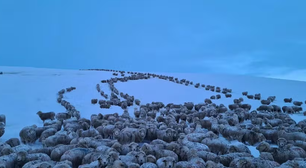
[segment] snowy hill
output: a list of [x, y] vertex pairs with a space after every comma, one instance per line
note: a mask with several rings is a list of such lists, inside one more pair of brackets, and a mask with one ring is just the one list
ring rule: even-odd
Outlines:
[[[42, 125], [43, 123], [37, 115], [36, 112], [40, 110], [44, 112], [52, 111], [56, 112], [65, 112], [65, 110], [56, 100], [58, 90], [73, 86], [77, 89], [69, 93], [65, 94], [63, 99], [68, 101], [76, 107], [81, 113], [81, 117], [90, 118], [91, 114], [95, 114], [100, 113], [104, 114], [117, 112], [122, 115], [123, 109], [113, 106], [109, 109], [100, 109], [98, 105], [91, 104], [91, 99], [96, 98], [101, 100], [101, 96], [96, 90], [96, 84], [100, 84], [102, 90], [110, 95], [109, 85], [99, 82], [113, 77], [112, 72], [98, 71], [90, 71], [68, 70], [46, 69], [15, 67], [0, 67], [0, 71], [5, 72], [0, 77], [0, 114], [5, 114], [7, 122], [5, 134], [0, 139], [0, 143], [12, 137], [19, 137], [19, 132], [23, 127], [35, 124]], [[306, 99], [306, 82], [292, 81], [265, 78], [245, 76], [225, 75], [199, 74], [181, 74], [165, 73], [161, 75], [167, 75], [176, 77], [180, 79], [185, 79], [201, 84], [218, 86], [222, 88], [228, 88], [232, 89], [232, 98], [225, 98], [223, 94], [221, 99], [217, 100], [212, 100], [214, 103], [227, 105], [233, 103], [233, 99], [243, 97], [242, 92], [247, 90], [250, 94], [261, 93], [263, 100], [269, 96], [276, 96], [276, 100], [271, 104], [276, 104], [280, 106], [293, 105], [289, 103], [284, 103], [283, 99], [291, 97], [295, 100], [304, 102]], [[151, 78], [147, 80], [139, 80], [115, 83], [116, 88], [120, 91], [135, 96], [135, 98], [140, 99], [142, 104], [150, 103], [153, 101], [160, 101], [166, 104], [171, 103], [182, 103], [186, 102], [203, 103], [204, 99], [217, 94], [216, 92], [208, 91], [203, 88], [196, 88], [192, 85], [187, 86], [155, 78]], [[244, 103], [252, 104], [252, 110], [261, 105], [260, 101], [248, 99], [244, 96]], [[302, 113], [290, 115], [296, 122], [306, 119]], [[132, 115], [135, 106], [133, 106], [128, 108]], [[301, 107], [306, 108], [305, 103]]]

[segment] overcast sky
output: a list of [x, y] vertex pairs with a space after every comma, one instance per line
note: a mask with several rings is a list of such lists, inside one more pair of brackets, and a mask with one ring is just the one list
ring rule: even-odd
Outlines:
[[92, 0], [88, 1], [80, 0], [43, 0], [20, 1], [0, 0], [0, 66], [23, 66], [72, 69], [87, 68], [106, 68], [127, 70], [161, 72], [205, 72], [243, 74], [270, 76], [289, 79], [306, 80], [306, 1], [302, 0], [258, 0], [254, 1], [234, 0], [146, 0]]

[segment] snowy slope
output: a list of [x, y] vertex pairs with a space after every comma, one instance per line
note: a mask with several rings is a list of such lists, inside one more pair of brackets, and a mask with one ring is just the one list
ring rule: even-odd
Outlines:
[[[38, 110], [45, 111], [64, 112], [65, 110], [61, 105], [56, 102], [57, 97], [56, 93], [61, 89], [73, 86], [77, 89], [64, 95], [64, 99], [68, 101], [78, 109], [81, 113], [82, 117], [89, 118], [92, 113], [111, 113], [115, 112], [122, 113], [121, 107], [112, 107], [109, 109], [100, 109], [98, 105], [92, 105], [89, 101], [93, 98], [103, 99], [95, 88], [97, 83], [101, 84], [101, 89], [109, 95], [110, 91], [106, 83], [105, 85], [99, 82], [104, 79], [108, 79], [113, 76], [111, 72], [95, 71], [62, 70], [15, 67], [0, 67], [0, 71], [5, 72], [0, 77], [0, 114], [5, 114], [7, 118], [6, 132], [0, 140], [1, 142], [13, 137], [19, 137], [19, 132], [23, 127], [35, 124], [39, 125], [43, 124], [36, 113]], [[234, 98], [242, 97], [241, 91], [249, 91], [250, 94], [261, 93], [263, 98], [274, 95], [277, 97], [275, 103], [281, 106], [285, 105], [282, 98], [291, 97], [295, 100], [303, 101], [306, 100], [306, 82], [290, 81], [265, 78], [243, 76], [225, 75], [195, 74], [172, 74], [166, 73], [163, 75], [171, 75], [180, 79], [186, 79], [203, 84], [231, 88], [233, 91], [233, 98], [227, 98], [223, 97], [219, 100], [213, 100], [217, 104], [222, 103], [226, 105], [231, 104]], [[183, 103], [187, 101], [191, 101], [197, 103], [203, 102], [205, 98], [209, 98], [212, 95], [216, 95], [217, 93], [205, 90], [204, 88], [197, 89], [193, 86], [186, 86], [155, 78], [145, 80], [130, 81], [123, 83], [120, 82], [115, 84], [119, 91], [133, 95], [144, 103], [148, 103], [154, 101], [161, 101], [165, 103]], [[252, 108], [256, 108], [260, 105], [260, 101], [245, 99], [245, 103], [251, 104]], [[306, 119], [302, 114], [295, 114], [291, 116], [297, 121]], [[133, 107], [128, 108], [131, 112]], [[306, 108], [304, 104], [302, 108]]]

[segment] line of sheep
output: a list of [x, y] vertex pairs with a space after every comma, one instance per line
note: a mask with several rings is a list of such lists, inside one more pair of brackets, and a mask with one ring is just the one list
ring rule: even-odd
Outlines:
[[[225, 95], [225, 98], [231, 98], [232, 96], [232, 89], [216, 87], [212, 85], [207, 85], [198, 83], [194, 84], [194, 82], [184, 79], [179, 79], [172, 76], [171, 76], [160, 75], [149, 73], [148, 73], [126, 72], [129, 74], [134, 74], [134, 76], [137, 74], [146, 75], [147, 77], [146, 79], [153, 77], [153, 78], [157, 77], [160, 79], [166, 80], [180, 84], [183, 84], [187, 86], [190, 85], [194, 85], [195, 88], [205, 88], [205, 90], [209, 90], [213, 92], [222, 93]], [[289, 113], [295, 113], [303, 111], [302, 107], [297, 107], [302, 105], [303, 103], [302, 101], [293, 101], [292, 103], [293, 98], [284, 98], [284, 102], [287, 103], [291, 103], [295, 106], [284, 106], [283, 105], [282, 110]], [[257, 93], [253, 95], [248, 93], [248, 91], [244, 91], [246, 92], [242, 92], [242, 95], [247, 97], [249, 99], [260, 100], [262, 105], [269, 105], [276, 100], [276, 96], [270, 96], [266, 99], [262, 99], [261, 93]], [[120, 73], [124, 75], [125, 71], [114, 70], [102, 69], [88, 69], [86, 70], [105, 71], [114, 72], [116, 75], [118, 71]], [[221, 99], [221, 94], [211, 95], [210, 99]], [[258, 109], [269, 111], [271, 111], [271, 107], [264, 106]], [[117, 79], [122, 79], [126, 81], [129, 80], [127, 76], [123, 78], [119, 78]], [[102, 83], [107, 83], [110, 81], [108, 80], [103, 80]], [[302, 113], [306, 116], [306, 111]], [[306, 99], [304, 103], [306, 103]]]

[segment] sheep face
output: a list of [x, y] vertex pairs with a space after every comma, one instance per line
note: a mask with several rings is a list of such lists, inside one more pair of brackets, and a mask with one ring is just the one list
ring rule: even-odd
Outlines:
[[129, 144], [130, 151], [139, 151], [140, 149], [140, 147], [138, 143], [133, 142]]
[[137, 152], [136, 156], [135, 154], [135, 158], [137, 159], [138, 164], [142, 165], [142, 164], [147, 162], [147, 160], [145, 152], [141, 151], [139, 152]]
[[175, 166], [175, 159], [172, 157], [165, 157], [165, 159], [164, 157], [162, 161], [165, 168], [174, 168]]
[[97, 160], [98, 160], [98, 163], [99, 167], [106, 167], [108, 164], [108, 158], [107, 158], [103, 156], [99, 156]]
[[280, 149], [281, 148], [283, 148], [286, 144], [287, 146], [287, 140], [284, 138], [279, 138], [277, 142], [277, 143]]

